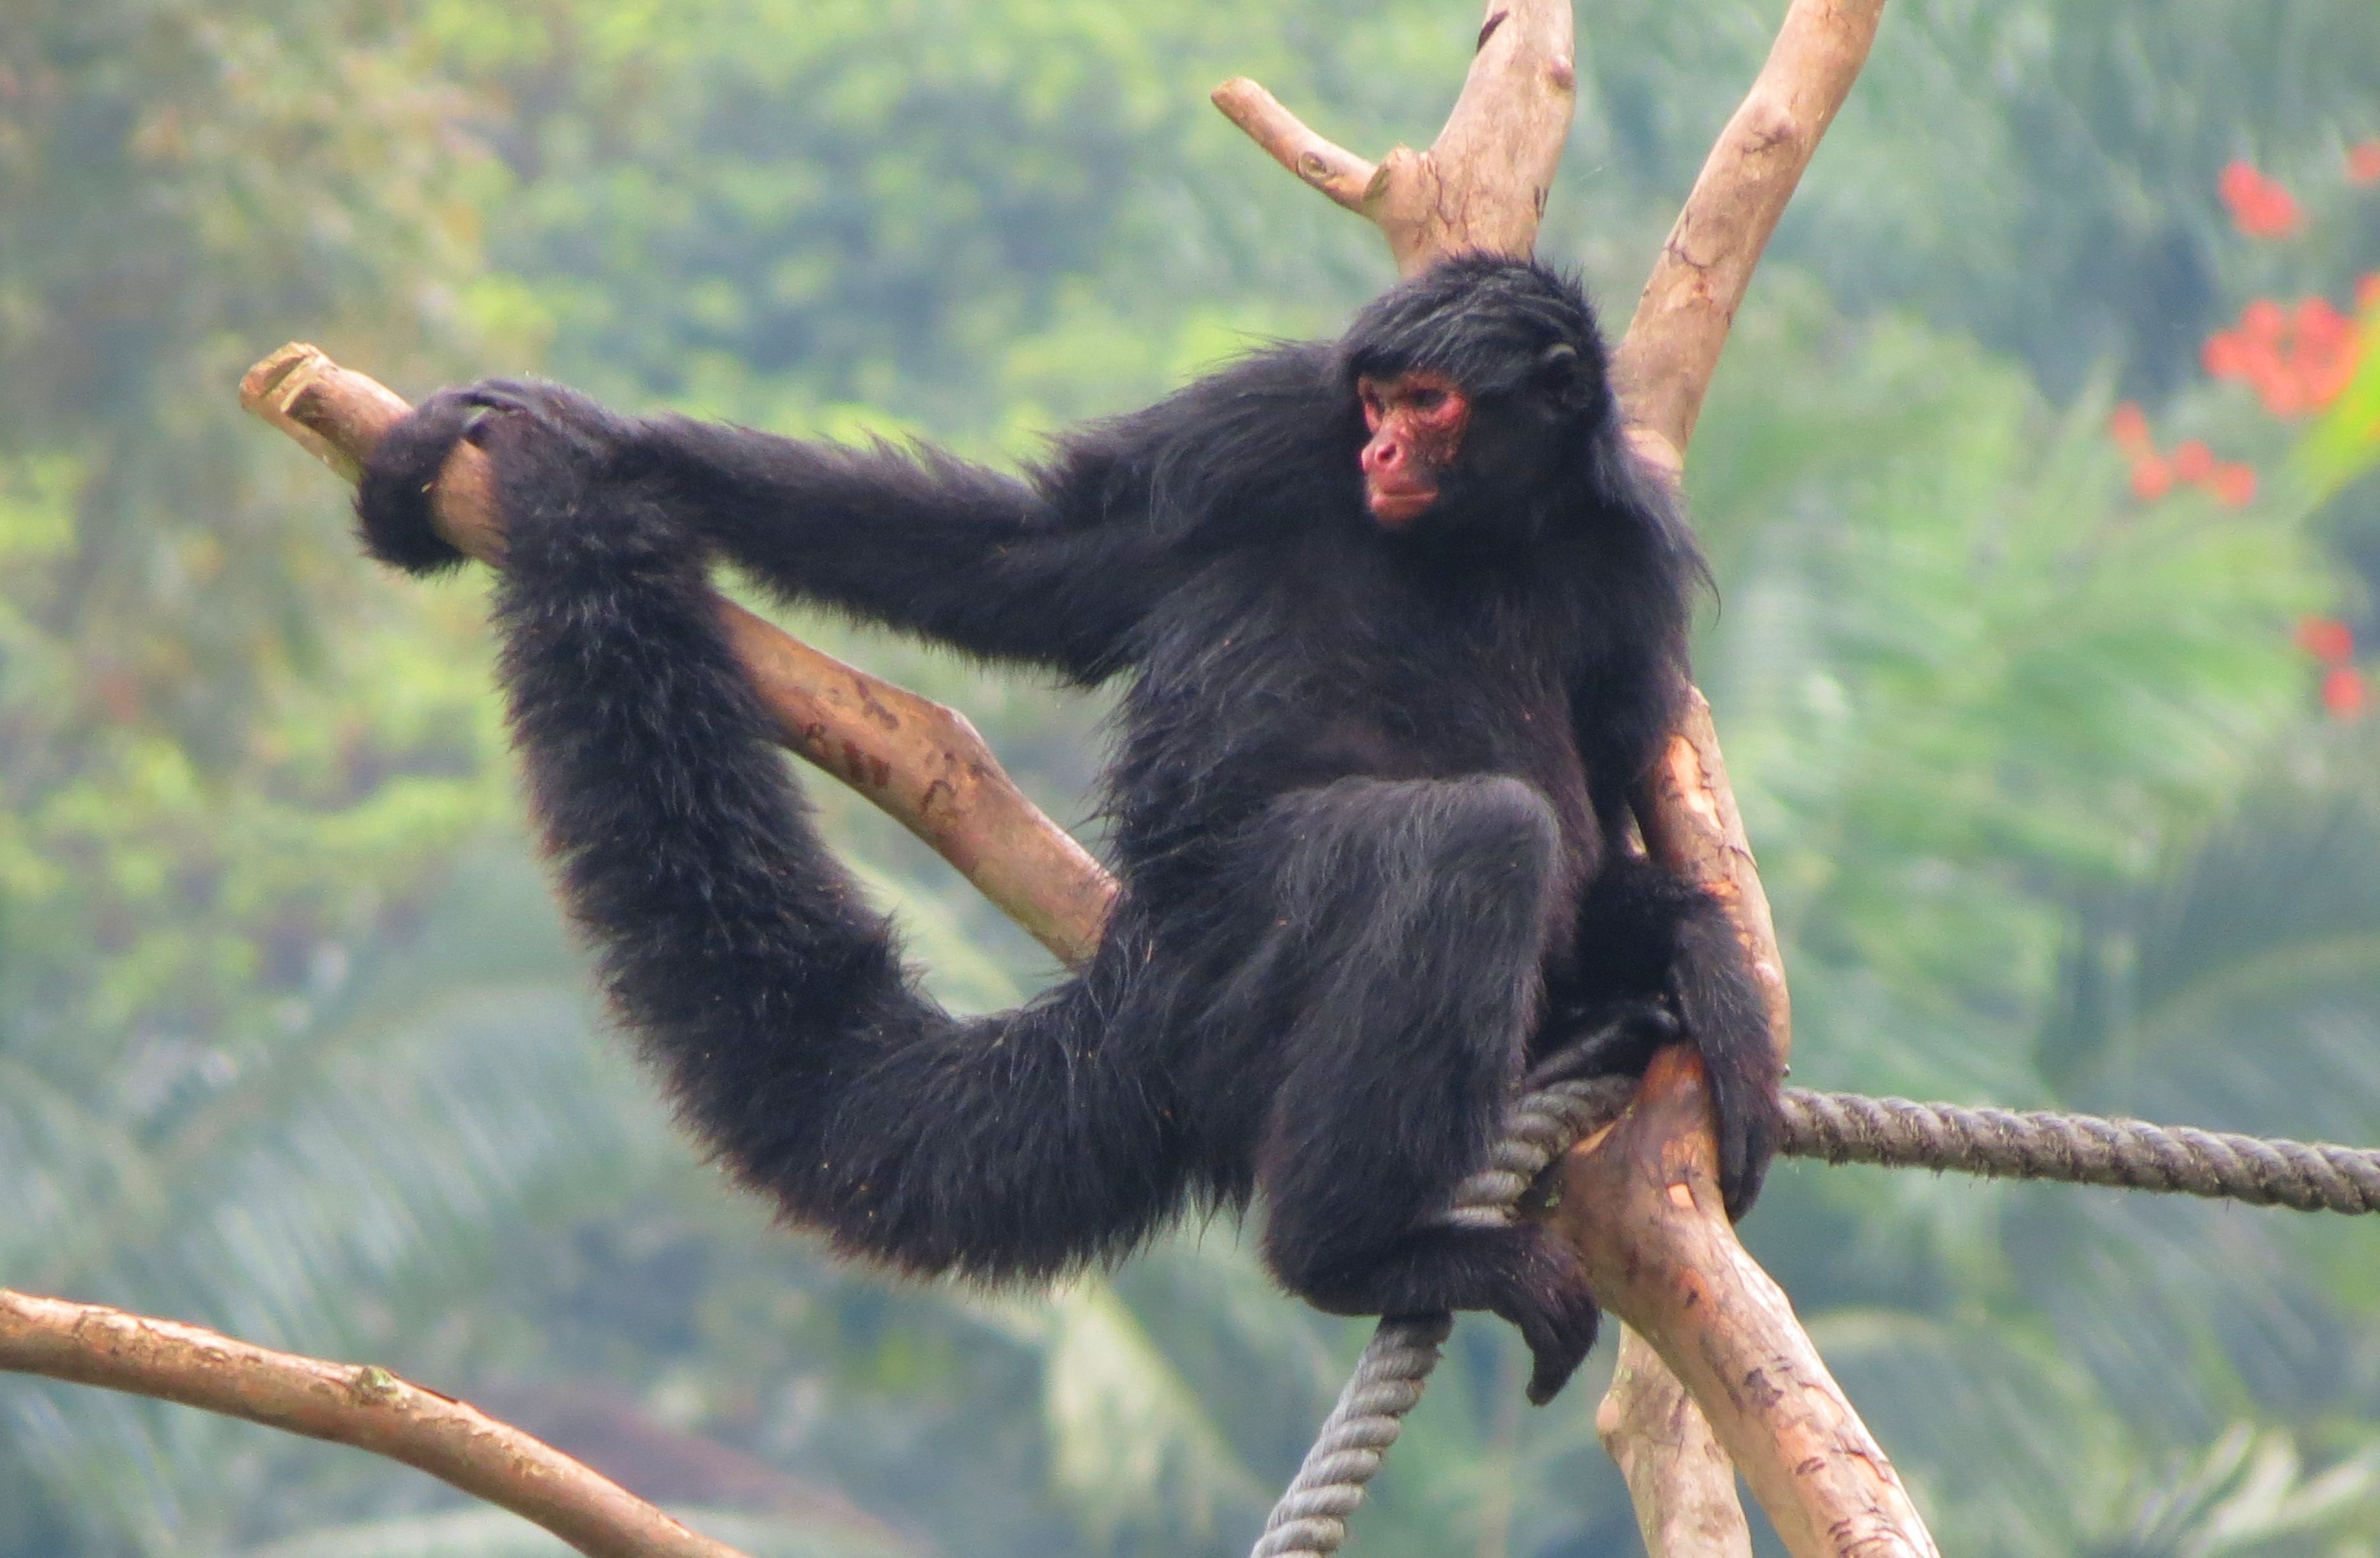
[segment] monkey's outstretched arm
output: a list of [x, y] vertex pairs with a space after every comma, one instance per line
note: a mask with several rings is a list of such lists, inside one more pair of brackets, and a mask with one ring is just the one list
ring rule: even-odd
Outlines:
[[1165, 548], [1136, 506], [1087, 522], [1077, 504], [1059, 505], [1042, 485], [983, 468], [929, 446], [850, 446], [787, 439], [747, 429], [661, 416], [634, 422], [628, 469], [655, 481], [659, 496], [725, 556], [783, 598], [827, 604], [990, 658], [1043, 664], [1081, 681], [1095, 682], [1121, 668], [1128, 637], [1171, 576]]

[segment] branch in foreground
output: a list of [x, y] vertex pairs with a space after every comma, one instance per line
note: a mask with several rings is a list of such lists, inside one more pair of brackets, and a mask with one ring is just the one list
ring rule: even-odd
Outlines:
[[[860, 792], [944, 857], [995, 904], [1063, 960], [1079, 964], [1095, 946], [1116, 888], [1098, 860], [1019, 792], [965, 717], [819, 651], [724, 599], [718, 605], [729, 639], [785, 746]], [[292, 342], [253, 366], [240, 383], [242, 407], [286, 432], [351, 483], [382, 433], [410, 409], [402, 398], [368, 376], [342, 368], [313, 346]], [[482, 562], [501, 565], [503, 538], [482, 452], [460, 444], [436, 484], [435, 525], [445, 540]]]
[[[1700, 1061], [1683, 1045], [1658, 1053], [1628, 1113], [1566, 1157], [1556, 1219], [1586, 1260], [1590, 1284], [1603, 1303], [1649, 1343], [1696, 1402], [1795, 1558], [1939, 1558], [1937, 1551], [1892, 1467], [1820, 1359], [1783, 1294], [1738, 1243], [1717, 1188], [1708, 1099]], [[1700, 1547], [1672, 1547], [1680, 1554], [1707, 1551]]]
[[699, 1534], [554, 1448], [463, 1403], [407, 1382], [377, 1366], [332, 1363], [263, 1348], [190, 1325], [0, 1289], [0, 1368], [163, 1399], [354, 1447], [405, 1463], [539, 1525], [590, 1558], [743, 1558], [737, 1551]]

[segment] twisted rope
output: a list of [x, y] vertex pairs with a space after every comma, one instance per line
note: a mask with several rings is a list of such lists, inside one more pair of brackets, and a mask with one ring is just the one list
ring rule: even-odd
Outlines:
[[[1401, 1431], [1402, 1420], [1418, 1401], [1452, 1323], [1451, 1314], [1383, 1319], [1291, 1483], [1275, 1505], [1252, 1552], [1252, 1558], [1330, 1558], [1343, 1543], [1347, 1523]], [[1488, 1166], [1467, 1178], [1457, 1189], [1450, 1220], [1474, 1225], [1509, 1222], [1523, 1193], [1557, 1157], [1587, 1132], [1618, 1116], [1634, 1092], [1635, 1079], [1623, 1077], [1567, 1082], [1527, 1096], [1515, 1107]]]
[[2050, 1112], [2017, 1112], [1794, 1089], [1785, 1093], [1785, 1152], [1801, 1157], [2123, 1187], [2346, 1213], [2380, 1212], [2380, 1151]]
[[[1784, 1095], [1780, 1152], [1800, 1158], [2113, 1187], [2349, 1213], [2380, 1212], [2380, 1151], [2052, 1112], [2021, 1112], [1791, 1089]], [[1441, 1314], [1382, 1321], [1294, 1478], [1266, 1522], [1251, 1558], [1331, 1558], [1440, 1356], [1452, 1317]], [[1536, 1178], [1575, 1141], [1618, 1117], [1634, 1093], [1635, 1079], [1620, 1076], [1569, 1082], [1529, 1095], [1515, 1108], [1488, 1164], [1459, 1187], [1449, 1220], [1470, 1226], [1505, 1223]]]

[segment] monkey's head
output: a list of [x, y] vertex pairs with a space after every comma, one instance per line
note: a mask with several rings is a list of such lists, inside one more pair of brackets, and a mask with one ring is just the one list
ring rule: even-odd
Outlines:
[[1368, 512], [1384, 529], [1403, 529], [1420, 524], [1507, 523], [1534, 515], [1570, 473], [1593, 457], [1593, 442], [1612, 431], [1616, 409], [1607, 379], [1608, 356], [1590, 307], [1579, 285], [1534, 262], [1468, 254], [1444, 261], [1377, 298], [1359, 313], [1340, 343], [1340, 359], [1348, 392], [1361, 408], [1366, 437], [1359, 457]]

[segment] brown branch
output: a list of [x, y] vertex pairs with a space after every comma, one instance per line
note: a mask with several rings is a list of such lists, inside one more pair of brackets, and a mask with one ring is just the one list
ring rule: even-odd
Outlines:
[[1791, 1053], [1791, 1009], [1782, 960], [1770, 908], [1728, 778], [1708, 705], [1698, 689], [1690, 689], [1688, 707], [1662, 761], [1641, 783], [1633, 802], [1648, 852], [1667, 867], [1712, 894], [1728, 909], [1744, 943], [1769, 1008], [1773, 1032], [1781, 1055]]
[[[1078, 962], [1094, 943], [1115, 888], [1095, 861], [1014, 789], [964, 718], [823, 655], [725, 602], [722, 619], [789, 747], [851, 784], [909, 826], [1059, 955]], [[1767, 237], [1867, 52], [1883, 0], [1796, 0], [1767, 66], [1704, 168], [1614, 362], [1640, 444], [1667, 469], [1677, 471], [1727, 331]], [[1214, 94], [1219, 107], [1302, 179], [1379, 225], [1403, 274], [1460, 250], [1525, 253], [1532, 246], [1570, 121], [1575, 89], [1570, 6], [1565, 0], [1490, 0], [1476, 55], [1455, 108], [1427, 152], [1396, 148], [1376, 166], [1313, 132], [1255, 82], [1231, 81]], [[1781, 959], [1707, 715], [1699, 700], [1665, 762], [1635, 798], [1648, 848], [1730, 902], [1772, 1002], [1781, 1042], [1788, 1031]], [[386, 389], [295, 346], [259, 364], [243, 383], [243, 400], [346, 475], [405, 406]], [[1741, 1526], [1723, 1457], [1698, 1452], [1635, 1456], [1630, 1474], [1649, 1540], [1682, 1541]], [[493, 562], [502, 555], [481, 457], [466, 448], [440, 480], [441, 527], [463, 550]], [[1638, 1355], [1609, 1406], [1618, 1437], [1676, 1430], [1680, 1445], [1697, 1444], [1690, 1408], [1663, 1390], [1654, 1360]], [[1753, 1319], [1775, 1288], [1731, 1240], [1733, 1258], [1711, 1268]], [[1807, 1355], [1809, 1391], [1855, 1430], [1857, 1422], [1777, 1297], [1785, 1340]], [[1797, 1554], [1849, 1550], [1805, 1545], [1817, 1528], [1851, 1529], [1858, 1520], [1820, 1522], [1803, 1502], [1799, 1523], [1771, 1510]], [[1798, 1479], [1755, 1478], [1763, 1497], [1835, 1492], [1837, 1479], [1797, 1472]], [[1701, 1112], [1668, 1112], [1666, 1122], [1706, 1155]], [[1675, 1368], [1675, 1331], [1656, 1305], [1650, 1341]], [[1904, 1497], [1892, 1512], [1914, 1536], [1904, 1551], [1932, 1551]], [[1719, 1414], [1721, 1437], [1732, 1445], [1749, 1431], [1741, 1415]]]
[[1729, 330], [1755, 269], [1806, 166], [1868, 56], [1886, 0], [1793, 0], [1767, 61], [1711, 152], [1652, 272], [1626, 335], [1615, 354], [1614, 371], [1629, 417], [1658, 442], [1652, 451], [1672, 470], [1680, 469]]
[[1232, 78], [1209, 94], [1213, 104], [1287, 169], [1346, 209], [1362, 213], [1378, 166], [1311, 130], [1261, 85], [1245, 78]]
[[1394, 147], [1377, 166], [1311, 131], [1259, 85], [1242, 78], [1227, 82], [1212, 94], [1217, 106], [1286, 167], [1341, 204], [1362, 213], [1381, 228], [1401, 274], [1412, 275], [1440, 256], [1469, 250], [1525, 254], [1534, 240], [1569, 128], [1576, 92], [1570, 0], [1489, 0], [1466, 83], [1439, 136], [1427, 152]]
[[[1634, 1102], [1617, 1124], [1568, 1155], [1555, 1216], [1586, 1260], [1590, 1284], [1602, 1301], [1645, 1338], [1693, 1396], [1795, 1558], [1937, 1558], [1937, 1552], [1897, 1475], [1826, 1369], [1782, 1293], [1738, 1243], [1717, 1190], [1708, 1098], [1699, 1061], [1686, 1046], [1673, 1046], [1658, 1055]], [[1681, 1554], [1706, 1550], [1682, 1545], [1667, 1550]]]
[[[1116, 887], [1097, 860], [1019, 792], [965, 717], [817, 651], [741, 607], [722, 600], [718, 610], [729, 639], [788, 748], [841, 779], [908, 827], [1045, 945], [1070, 963], [1080, 963], [1095, 945]], [[380, 436], [409, 409], [398, 396], [365, 375], [342, 368], [312, 346], [293, 342], [259, 362], [241, 381], [242, 406], [291, 435], [350, 482]], [[500, 565], [503, 540], [484, 454], [463, 444], [437, 483], [435, 523], [445, 539], [471, 556]]]
[[1752, 1558], [1751, 1532], [1735, 1489], [1735, 1467], [1717, 1440], [1705, 1415], [1654, 1347], [1635, 1329], [1622, 1325], [1612, 1382], [1596, 1413], [1598, 1437], [1626, 1480], [1648, 1555], [1663, 1558]]
[[699, 1534], [546, 1443], [454, 1399], [408, 1382], [376, 1366], [335, 1363], [265, 1349], [191, 1325], [0, 1289], [0, 1369], [166, 1400], [354, 1447], [405, 1463], [540, 1526], [590, 1558], [743, 1558], [735, 1550]]

